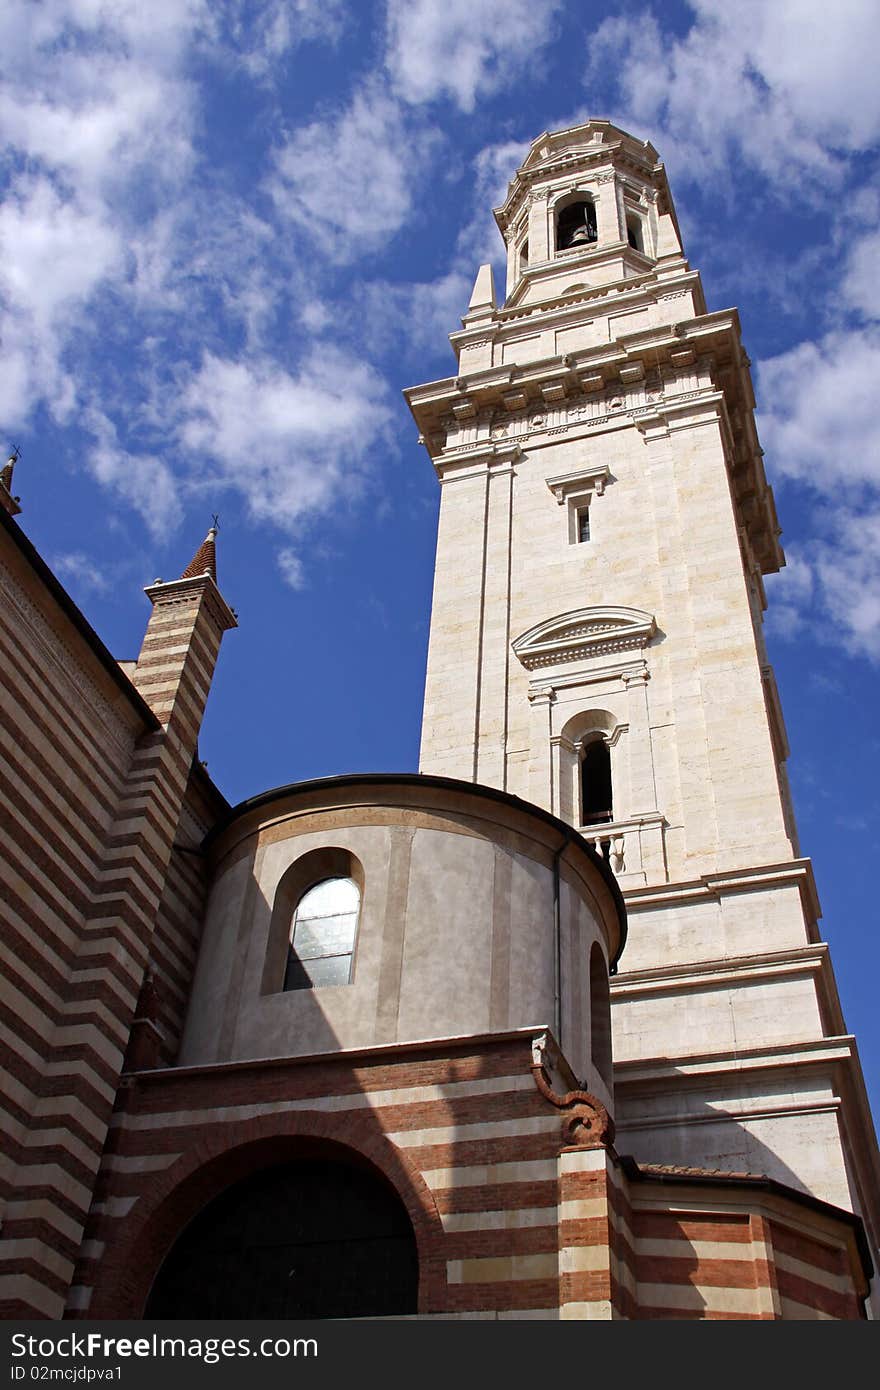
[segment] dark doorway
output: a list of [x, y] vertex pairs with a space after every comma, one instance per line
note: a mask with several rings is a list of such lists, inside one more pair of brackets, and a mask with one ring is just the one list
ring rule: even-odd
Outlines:
[[586, 826], [610, 822], [612, 818], [612, 792], [610, 755], [607, 743], [600, 737], [585, 746], [581, 768], [582, 784], [582, 824]]
[[267, 1169], [233, 1185], [210, 1203], [184, 1230], [160, 1269], [145, 1310], [145, 1318], [354, 1318], [414, 1314], [417, 1310], [418, 1265], [415, 1238], [407, 1212], [396, 1193], [371, 1171], [342, 1162], [309, 1159]]

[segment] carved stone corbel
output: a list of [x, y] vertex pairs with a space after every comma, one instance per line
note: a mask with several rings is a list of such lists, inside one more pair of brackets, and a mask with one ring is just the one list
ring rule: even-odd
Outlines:
[[607, 1148], [613, 1144], [614, 1134], [614, 1124], [606, 1108], [599, 1099], [588, 1092], [577, 1090], [560, 1095], [552, 1087], [548, 1079], [544, 1064], [545, 1051], [540, 1039], [533, 1043], [533, 1061], [530, 1069], [537, 1088], [542, 1097], [562, 1112], [563, 1137], [566, 1146], [590, 1149]]

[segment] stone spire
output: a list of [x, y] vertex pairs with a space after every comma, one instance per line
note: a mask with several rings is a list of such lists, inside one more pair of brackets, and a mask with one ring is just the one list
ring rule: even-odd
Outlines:
[[8, 460], [0, 472], [0, 504], [11, 517], [17, 515], [20, 511], [19, 499], [12, 494], [14, 466], [20, 454], [17, 448], [13, 448]]
[[209, 530], [206, 537], [188, 565], [181, 574], [180, 579], [188, 579], [207, 574], [216, 582], [217, 577], [216, 568], [216, 539], [218, 528], [216, 521]]
[[196, 741], [223, 632], [237, 626], [236, 617], [217, 588], [215, 541], [218, 527], [216, 518], [206, 537], [179, 579], [166, 583], [159, 579], [145, 590], [154, 608], [132, 680], [165, 728], [175, 727], [188, 747], [189, 756], [195, 756]]

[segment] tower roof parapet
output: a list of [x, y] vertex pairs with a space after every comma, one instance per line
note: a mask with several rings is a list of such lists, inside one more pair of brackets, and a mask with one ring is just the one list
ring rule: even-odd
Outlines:
[[539, 185], [612, 162], [620, 166], [625, 165], [660, 187], [668, 194], [664, 167], [655, 149], [649, 142], [641, 141], [604, 119], [592, 119], [585, 123], [556, 132], [545, 132], [534, 140], [525, 159], [509, 184], [506, 200], [493, 212], [503, 236], [516, 219], [526, 198]]

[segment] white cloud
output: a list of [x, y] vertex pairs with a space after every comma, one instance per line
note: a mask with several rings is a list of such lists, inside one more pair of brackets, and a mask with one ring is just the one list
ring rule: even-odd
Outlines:
[[45, 399], [58, 419], [68, 416], [77, 391], [64, 361], [64, 350], [83, 306], [106, 276], [118, 273], [124, 262], [124, 247], [117, 233], [97, 211], [86, 211], [70, 201], [63, 201], [46, 177], [23, 176], [13, 184], [0, 211], [0, 327], [5, 345], [6, 365], [0, 377], [0, 417], [10, 424], [23, 425], [38, 399]]
[[830, 493], [840, 484], [852, 486], [880, 486], [880, 461], [876, 404], [880, 365], [880, 329], [836, 330], [817, 342], [803, 342], [787, 352], [757, 364], [758, 397], [761, 404], [758, 427], [771, 472], [799, 479], [821, 493]]
[[[805, 174], [827, 179], [843, 174], [842, 156], [870, 145], [880, 137], [880, 87], [865, 55], [877, 47], [877, 11], [873, 0], [839, 0], [832, 10], [821, 0], [742, 0], [734, 7], [722, 0], [689, 0], [697, 20], [682, 39], [664, 34], [650, 10], [606, 20], [591, 39], [588, 86], [603, 86], [607, 72], [615, 73], [623, 104], [619, 122], [655, 143], [675, 170], [676, 182], [725, 169], [732, 155], [787, 185], [802, 180]], [[827, 187], [800, 183], [801, 197], [814, 200], [827, 196]]]
[[115, 424], [98, 406], [88, 405], [82, 414], [82, 425], [92, 434], [93, 444], [85, 453], [85, 464], [96, 480], [125, 500], [140, 514], [153, 537], [162, 539], [176, 526], [180, 513], [179, 485], [167, 461], [152, 453], [133, 453], [120, 444]]
[[293, 132], [278, 153], [271, 191], [281, 213], [308, 231], [318, 247], [339, 263], [349, 262], [381, 246], [400, 229], [409, 216], [422, 170], [436, 138], [374, 82], [355, 94], [349, 106], [332, 121], [316, 121]]
[[473, 160], [473, 180], [468, 192], [465, 207], [472, 209], [457, 235], [454, 255], [450, 269], [429, 282], [395, 284], [388, 282], [375, 282], [368, 286], [364, 296], [367, 314], [374, 323], [380, 342], [401, 334], [414, 350], [431, 353], [441, 348], [448, 334], [460, 328], [460, 320], [466, 312], [478, 267], [485, 263], [493, 264], [497, 300], [502, 303], [505, 295], [506, 249], [491, 210], [504, 200], [509, 182], [528, 151], [528, 142], [506, 141], [484, 147]]
[[449, 371], [455, 370], [452, 351], [446, 340], [449, 333], [460, 328], [460, 321], [466, 310], [472, 286], [472, 275], [453, 269], [431, 281], [423, 283], [374, 281], [364, 287], [360, 308], [360, 320], [371, 323], [371, 343], [382, 352], [396, 341], [404, 340], [415, 352], [435, 354], [446, 343], [450, 356]]
[[0, 87], [0, 119], [7, 143], [27, 153], [28, 158], [58, 172], [81, 199], [148, 167], [152, 178], [164, 183], [183, 172], [191, 159], [192, 90], [182, 73], [182, 61], [204, 7], [200, 0], [154, 0], [148, 7], [133, 0], [49, 0], [38, 7], [23, 0], [10, 0], [0, 34], [8, 76]]
[[458, 256], [468, 256], [477, 265], [491, 261], [502, 275], [500, 290], [503, 298], [503, 278], [507, 251], [491, 210], [505, 202], [509, 183], [528, 152], [529, 142], [506, 141], [483, 147], [474, 160], [474, 185], [472, 199], [472, 215], [461, 231], [457, 243]]
[[218, 486], [232, 487], [243, 495], [253, 516], [294, 532], [302, 522], [359, 493], [378, 463], [377, 448], [384, 443], [391, 418], [387, 385], [369, 364], [330, 346], [317, 346], [292, 374], [270, 360], [254, 358], [233, 361], [208, 354], [181, 396], [179, 438], [191, 457], [207, 457], [215, 468]]
[[880, 231], [874, 231], [859, 238], [851, 248], [844, 271], [841, 290], [845, 303], [860, 316], [872, 320], [880, 320]]
[[790, 639], [802, 631], [806, 623], [808, 613], [813, 603], [816, 589], [816, 577], [808, 559], [796, 547], [786, 546], [786, 566], [777, 574], [768, 575], [765, 580], [768, 592], [768, 607], [764, 623], [768, 634]]
[[301, 559], [290, 547], [284, 547], [277, 553], [277, 563], [283, 579], [288, 586], [296, 590], [306, 587], [305, 569]]
[[874, 510], [842, 512], [838, 519], [834, 543], [820, 547], [816, 566], [824, 603], [833, 622], [837, 624], [843, 644], [853, 654], [865, 656], [875, 662], [880, 662], [880, 507], [875, 505]]
[[81, 551], [75, 551], [55, 556], [52, 563], [53, 570], [63, 579], [84, 590], [99, 593], [105, 593], [111, 584], [107, 574], [100, 566], [98, 562]]
[[466, 112], [472, 111], [481, 97], [493, 94], [525, 68], [534, 68], [543, 47], [554, 37], [554, 21], [562, 0], [461, 0], [388, 0], [387, 65], [395, 88], [409, 104], [428, 102], [447, 96]]
[[298, 45], [311, 40], [336, 40], [343, 30], [348, 13], [345, 0], [267, 0], [255, 5], [252, 0], [213, 0], [209, 14], [213, 40], [223, 44], [234, 63], [243, 65], [252, 77], [264, 77], [277, 62]]
[[771, 631], [791, 636], [811, 611], [823, 620], [813, 627], [813, 634], [873, 661], [880, 661], [880, 452], [876, 414], [876, 383], [880, 374], [880, 329], [831, 332], [819, 342], [805, 342], [779, 356], [759, 364], [757, 379], [762, 408], [758, 423], [770, 475], [781, 474], [808, 487], [818, 501], [809, 508], [809, 536], [794, 550], [787, 546], [790, 569], [769, 581]]
[[823, 512], [825, 527], [809, 544], [789, 553], [787, 567], [778, 576], [768, 576], [767, 632], [791, 640], [809, 628], [809, 638], [844, 649], [852, 655], [880, 664], [880, 507], [876, 503], [866, 510], [840, 507]]

